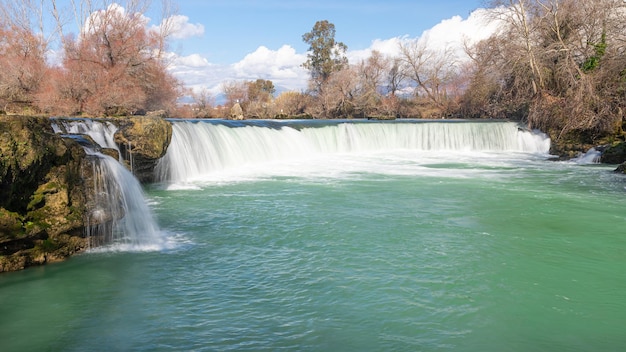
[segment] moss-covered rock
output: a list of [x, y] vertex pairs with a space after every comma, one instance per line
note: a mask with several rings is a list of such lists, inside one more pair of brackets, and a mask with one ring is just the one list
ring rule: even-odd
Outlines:
[[621, 142], [610, 146], [606, 148], [602, 155], [601, 160], [602, 163], [613, 164], [620, 164], [626, 162], [626, 142]]
[[128, 167], [140, 182], [154, 182], [154, 169], [159, 159], [164, 156], [170, 143], [172, 136], [172, 124], [158, 116], [141, 116], [139, 117], [129, 117], [117, 119], [112, 122], [118, 126], [118, 130], [115, 134], [115, 141], [119, 148], [121, 155], [126, 162]]
[[[86, 248], [89, 240], [85, 235], [91, 228], [107, 227], [125, 214], [111, 213], [114, 207], [103, 202], [93, 191], [96, 185], [106, 181], [101, 179], [103, 175], [96, 166], [100, 157], [86, 153], [83, 146], [93, 146], [94, 142], [87, 136], [66, 138], [53, 132], [51, 119], [44, 117], [0, 116], [0, 272], [18, 270], [30, 266], [59, 261]], [[119, 128], [115, 138], [128, 167], [143, 182], [152, 181], [155, 164], [165, 153], [172, 137], [172, 125], [159, 116], [117, 118], [111, 121]], [[103, 148], [102, 152], [118, 159], [117, 150]]]
[[55, 134], [48, 118], [38, 117], [0, 116], [0, 272], [18, 270], [28, 266], [60, 260], [86, 247], [86, 241], [83, 236], [83, 220], [85, 212], [85, 195], [89, 193], [84, 187], [83, 177], [90, 177], [88, 168], [84, 166], [85, 151], [78, 143]]
[[558, 156], [559, 159], [566, 160], [578, 157], [588, 151], [596, 145], [591, 137], [583, 133], [577, 131], [573, 131], [564, 135], [561, 134], [560, 131], [550, 130], [548, 134], [551, 140], [550, 154]]

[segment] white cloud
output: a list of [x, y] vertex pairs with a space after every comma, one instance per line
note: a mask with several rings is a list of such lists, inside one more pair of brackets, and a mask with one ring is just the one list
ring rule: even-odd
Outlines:
[[349, 51], [347, 55], [349, 62], [355, 64], [361, 61], [366, 59], [371, 56], [372, 51], [376, 50], [382, 54], [391, 57], [398, 56], [400, 53], [400, 44], [404, 41], [408, 40], [408, 37], [395, 37], [388, 39], [375, 39], [371, 44], [369, 48], [361, 50], [357, 50]]
[[64, 54], [62, 50], [49, 49], [45, 54], [45, 58], [48, 65], [55, 67], [60, 67], [62, 66], [63, 58]]
[[444, 20], [432, 28], [425, 31], [420, 38], [420, 41], [426, 42], [433, 46], [442, 47], [453, 46], [459, 44], [463, 39], [467, 32], [462, 29], [466, 27], [469, 20], [465, 21], [459, 16], [455, 16], [451, 18]]
[[212, 93], [216, 95], [220, 93], [220, 85], [223, 81], [232, 79], [234, 72], [230, 66], [213, 64], [199, 54], [194, 54], [186, 56], [181, 56], [174, 53], [169, 53], [168, 61], [170, 62], [168, 69], [174, 76], [182, 81], [186, 87], [196, 91], [206, 88]]
[[293, 88], [300, 89], [306, 87], [307, 71], [301, 67], [302, 63], [306, 60], [306, 54], [297, 54], [294, 48], [288, 45], [284, 45], [277, 50], [271, 50], [264, 46], [257, 48], [254, 52], [247, 55], [240, 61], [234, 64], [233, 68], [238, 78], [250, 80], [261, 78], [272, 80], [276, 86], [287, 86]]
[[177, 64], [183, 66], [191, 68], [207, 68], [211, 66], [207, 59], [198, 54], [192, 54], [192, 55], [180, 57], [176, 57]]
[[168, 26], [171, 33], [172, 38], [180, 40], [190, 38], [196, 36], [200, 36], [204, 35], [205, 30], [203, 24], [195, 24], [189, 23], [189, 17], [182, 15], [175, 15], [164, 20], [159, 26], [153, 26], [152, 29], [157, 29], [161, 27]]
[[[125, 8], [120, 5], [116, 3], [112, 3], [104, 10], [97, 10], [91, 13], [87, 18], [83, 26], [83, 31], [86, 33], [92, 33], [99, 28], [101, 28], [112, 20], [119, 19], [123, 18], [127, 16]], [[140, 14], [139, 19], [141, 24], [145, 26], [149, 23], [150, 19]]]
[[[195, 24], [189, 23], [189, 17], [182, 15], [175, 15], [163, 20], [161, 24], [150, 26], [149, 30], [158, 31], [166, 27], [172, 39], [182, 40], [196, 36], [200, 36], [204, 35], [204, 25], [200, 24]], [[126, 9], [117, 3], [113, 3], [108, 6], [106, 10], [97, 10], [90, 14], [84, 25], [84, 30], [87, 32], [93, 31], [93, 29], [102, 26], [104, 22], [110, 20], [108, 17], [112, 15], [121, 18], [126, 16]], [[151, 19], [142, 14], [140, 16], [141, 23], [147, 27]]]
[[430, 29], [425, 31], [419, 39], [427, 44], [431, 47], [442, 49], [447, 47], [452, 49], [460, 55], [463, 51], [464, 42], [471, 45], [487, 38], [498, 30], [499, 23], [490, 19], [489, 13], [493, 10], [483, 9], [478, 9], [470, 14], [468, 18], [464, 19], [459, 16], [455, 16], [449, 19], [444, 20]]
[[489, 37], [489, 36], [497, 31], [499, 24], [489, 18], [490, 10], [484, 9], [476, 9], [466, 20], [459, 16], [455, 16], [449, 19], [445, 19], [430, 29], [423, 32], [421, 36], [414, 38], [403, 36], [386, 39], [377, 39], [372, 42], [369, 48], [363, 50], [353, 51], [347, 53], [348, 58], [351, 63], [357, 63], [362, 60], [368, 58], [373, 50], [377, 50], [383, 54], [391, 57], [400, 55], [400, 44], [405, 44], [414, 41], [418, 41], [422, 45], [427, 45], [427, 47], [436, 50], [451, 49], [458, 59], [462, 60], [467, 57], [464, 52], [464, 43], [471, 45]]
[[272, 81], [276, 87], [280, 87], [292, 90], [302, 90], [306, 88], [308, 77], [308, 72], [300, 66], [306, 59], [306, 54], [298, 54], [292, 46], [285, 45], [277, 50], [272, 50], [264, 46], [259, 47], [253, 52], [247, 55], [239, 62], [229, 65], [222, 65], [210, 63], [207, 59], [198, 54], [194, 54], [186, 56], [181, 56], [174, 53], [169, 53], [169, 71], [189, 88], [196, 91], [207, 88], [212, 94], [217, 95], [221, 93], [222, 82], [236, 80], [246, 80], [267, 79]]

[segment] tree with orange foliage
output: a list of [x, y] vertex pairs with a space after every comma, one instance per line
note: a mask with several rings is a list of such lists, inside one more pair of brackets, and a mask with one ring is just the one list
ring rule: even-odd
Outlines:
[[62, 106], [71, 106], [75, 113], [85, 113], [93, 115], [107, 115], [132, 114], [140, 111], [170, 108], [178, 97], [177, 91], [180, 84], [165, 70], [163, 63], [159, 60], [161, 40], [158, 32], [147, 30], [145, 18], [139, 13], [131, 13], [113, 3], [103, 10], [93, 13], [86, 23], [84, 29], [78, 38], [64, 38], [64, 78], [66, 89], [58, 89], [58, 100], [64, 102]]
[[[8, 105], [31, 105], [46, 70], [45, 53], [48, 46], [42, 37], [37, 35], [31, 30], [31, 26], [36, 20], [30, 15], [34, 15], [34, 11], [19, 11], [20, 7], [13, 3], [0, 5], [0, 109], [7, 110]], [[20, 5], [29, 10], [32, 2], [26, 1]]]
[[[131, 0], [115, 2], [104, 0], [98, 2], [99, 10], [93, 0], [79, 0], [70, 2], [73, 8], [60, 10], [56, 0], [45, 3], [32, 0], [25, 0], [21, 2], [0, 1], [0, 88], [0, 102], [3, 106], [19, 104], [36, 107], [41, 112], [52, 114], [65, 114], [110, 115], [131, 114], [154, 110], [172, 110], [182, 93], [181, 83], [169, 73], [163, 55], [166, 41], [171, 31], [171, 13], [164, 14], [163, 20], [158, 29], [148, 27], [148, 19], [143, 15], [150, 6], [150, 0]], [[49, 43], [54, 42], [52, 36], [59, 34], [63, 58], [59, 65], [50, 67], [45, 63]], [[65, 29], [68, 19], [61, 16], [73, 12], [79, 30], [76, 35]], [[56, 22], [56, 30], [44, 29], [43, 23]], [[171, 11], [169, 0], [163, 0], [162, 11]]]

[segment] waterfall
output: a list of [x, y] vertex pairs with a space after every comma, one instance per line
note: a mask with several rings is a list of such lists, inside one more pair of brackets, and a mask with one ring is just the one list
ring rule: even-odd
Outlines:
[[602, 152], [595, 149], [596, 148], [590, 148], [586, 153], [581, 155], [576, 158], [572, 159], [573, 162], [580, 164], [599, 164], [601, 160], [601, 158]]
[[55, 132], [59, 134], [75, 135], [79, 135], [81, 134], [90, 136], [100, 147], [114, 149], [119, 153], [119, 149], [114, 140], [114, 136], [117, 129], [115, 125], [107, 121], [99, 121], [88, 119], [58, 119], [53, 122], [52, 126]]
[[164, 181], [182, 181], [193, 180], [209, 173], [249, 164], [292, 159], [297, 160], [311, 155], [409, 150], [424, 152], [515, 152], [547, 154], [550, 147], [550, 140], [545, 134], [520, 129], [517, 123], [502, 121], [492, 122], [401, 120], [385, 122], [351, 121], [264, 121], [253, 120], [240, 122], [224, 121], [173, 121], [173, 137], [167, 152], [156, 167], [157, 179]]
[[[117, 150], [119, 155], [119, 149], [113, 140], [117, 128], [112, 122], [84, 119], [58, 119], [53, 122], [53, 128], [55, 132], [80, 141], [87, 154], [87, 158], [91, 161], [93, 178], [92, 193], [87, 195], [88, 205], [85, 230], [85, 234], [89, 239], [90, 246], [94, 247], [107, 246], [122, 250], [153, 250], [162, 248], [165, 243], [160, 230], [147, 204], [141, 185], [131, 172], [126, 169], [119, 161], [107, 155], [100, 153], [100, 148], [109, 148]], [[89, 141], [79, 136], [88, 135], [98, 145], [89, 145]]]
[[163, 241], [160, 231], [145, 200], [141, 186], [135, 177], [117, 161], [111, 157], [85, 148], [92, 161], [93, 171], [93, 196], [92, 205], [87, 218], [86, 234], [90, 239], [90, 244], [94, 246], [111, 245], [123, 250], [131, 250], [158, 249], [162, 247]]

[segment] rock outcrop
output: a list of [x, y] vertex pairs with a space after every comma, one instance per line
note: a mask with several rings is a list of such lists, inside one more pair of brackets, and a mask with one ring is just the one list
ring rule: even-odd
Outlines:
[[241, 105], [237, 102], [231, 109], [230, 111], [230, 115], [231, 119], [238, 120], [243, 120], [244, 118], [243, 110]]
[[620, 164], [626, 162], [626, 142], [622, 142], [612, 145], [608, 146], [603, 152], [601, 162], [609, 164]]
[[115, 134], [115, 141], [119, 148], [122, 157], [126, 161], [126, 165], [141, 183], [154, 182], [154, 169], [159, 159], [164, 156], [170, 143], [172, 136], [172, 125], [161, 117], [157, 116], [141, 116], [139, 117], [116, 119], [112, 121], [119, 129]]
[[621, 173], [626, 173], [626, 142], [620, 142], [615, 144], [608, 146], [603, 152], [601, 159], [601, 163], [612, 164], [620, 164], [615, 171]]
[[70, 139], [64, 139], [53, 132], [49, 119], [42, 117], [30, 117], [0, 116], [0, 272], [18, 270], [28, 266], [63, 260], [70, 255], [82, 250], [87, 244], [83, 234], [83, 219], [85, 212], [85, 192], [83, 178], [88, 177], [89, 169], [83, 163], [85, 153], [82, 147], [76, 142]]

